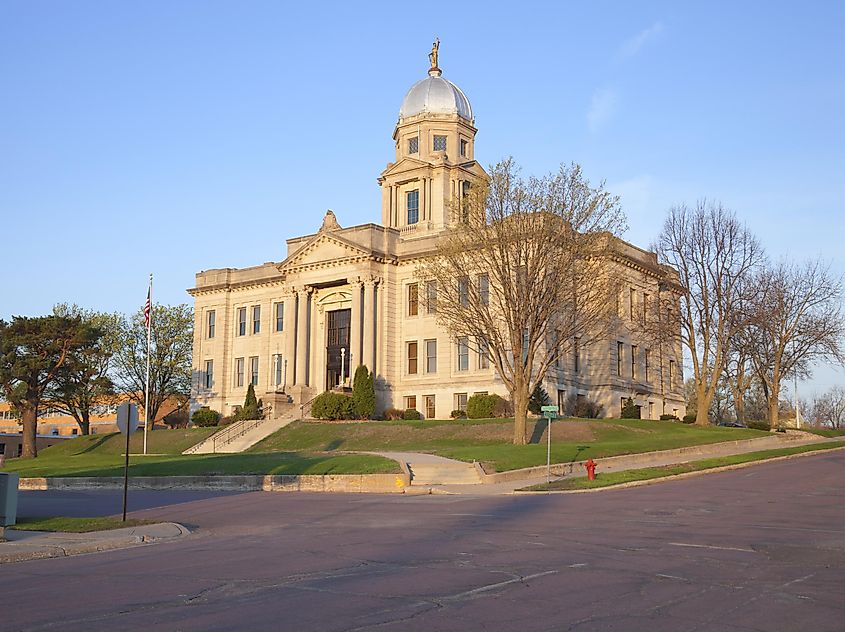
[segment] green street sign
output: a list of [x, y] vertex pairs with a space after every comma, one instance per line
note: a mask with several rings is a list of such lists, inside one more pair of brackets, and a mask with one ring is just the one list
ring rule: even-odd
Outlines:
[[541, 410], [544, 416], [550, 419], [557, 417], [558, 407], [553, 405], [543, 406], [542, 405]]

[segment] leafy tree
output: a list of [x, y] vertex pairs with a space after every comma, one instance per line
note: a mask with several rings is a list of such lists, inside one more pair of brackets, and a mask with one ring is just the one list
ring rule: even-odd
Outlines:
[[576, 335], [583, 347], [606, 336], [612, 323], [610, 257], [617, 245], [614, 237], [626, 224], [618, 199], [599, 186], [591, 186], [577, 165], [563, 166], [558, 172], [542, 178], [521, 179], [517, 166], [509, 159], [492, 167], [487, 185], [475, 187], [457, 203], [453, 213], [460, 219], [440, 240], [435, 255], [422, 261], [416, 271], [420, 281], [437, 283], [437, 319], [461, 346], [472, 348], [488, 359], [507, 388], [514, 408], [514, 444], [527, 443], [527, 417], [530, 395]]
[[374, 384], [374, 377], [365, 365], [361, 365], [356, 370], [354, 375], [352, 397], [357, 414], [360, 418], [369, 419], [374, 415], [376, 402]]
[[[185, 401], [190, 394], [192, 368], [191, 363], [193, 336], [193, 310], [186, 304], [174, 306], [157, 305], [152, 309], [149, 399], [149, 429], [153, 430], [160, 408], [170, 397], [180, 402]], [[119, 330], [121, 343], [114, 357], [114, 379], [120, 390], [141, 407], [145, 406], [146, 388], [147, 335], [143, 311], [139, 310], [130, 317], [122, 319]]]
[[543, 406], [551, 405], [551, 400], [547, 392], [541, 384], [538, 384], [535, 388], [531, 395], [528, 406], [529, 411], [538, 416], [542, 411]]
[[263, 418], [263, 405], [262, 401], [256, 398], [254, 387], [250, 381], [246, 394], [244, 404], [234, 416], [236, 420], [254, 420]]
[[23, 429], [22, 458], [33, 458], [37, 456], [36, 436], [38, 408], [47, 391], [53, 386], [60, 372], [68, 365], [75, 366], [77, 354], [84, 354], [97, 343], [101, 333], [83, 322], [81, 318], [52, 315], [32, 318], [24, 317], [13, 317], [11, 323], [0, 319], [0, 387], [5, 398], [20, 412]]
[[90, 433], [90, 419], [93, 408], [104, 403], [114, 395], [114, 386], [109, 374], [113, 356], [118, 349], [119, 314], [101, 313], [84, 309], [76, 305], [58, 304], [53, 309], [55, 315], [82, 319], [82, 323], [98, 331], [101, 335], [97, 342], [74, 354], [73, 362], [66, 363], [46, 395], [52, 407], [74, 418], [80, 428], [81, 434], [86, 435]]
[[620, 417], [623, 419], [637, 419], [641, 418], [641, 412], [640, 408], [634, 404], [633, 399], [629, 397], [625, 401], [621, 411]]

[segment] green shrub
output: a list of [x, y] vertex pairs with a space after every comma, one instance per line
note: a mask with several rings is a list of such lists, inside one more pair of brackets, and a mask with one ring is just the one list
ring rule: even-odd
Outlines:
[[542, 407], [545, 406], [551, 405], [551, 400], [547, 392], [539, 383], [535, 388], [530, 397], [528, 407], [529, 412], [538, 415], [542, 412]]
[[362, 364], [354, 373], [352, 397], [356, 413], [359, 418], [366, 419], [372, 418], [375, 412], [376, 400], [374, 386], [374, 375]]
[[594, 419], [603, 417], [604, 413], [604, 407], [593, 400], [582, 395], [573, 394], [567, 398], [564, 411], [567, 416], [573, 417]]
[[682, 419], [682, 422], [688, 424], [695, 423], [697, 415], [696, 413], [686, 413]]
[[394, 408], [389, 408], [384, 411], [384, 420], [394, 421], [401, 420], [404, 418], [404, 411], [400, 409]]
[[408, 408], [404, 410], [403, 415], [403, 420], [421, 420], [422, 416], [420, 412], [415, 409]]
[[220, 419], [220, 415], [218, 412], [206, 407], [202, 407], [194, 412], [191, 416], [191, 420], [194, 425], [200, 427], [210, 427], [217, 426]]
[[667, 421], [679, 421], [679, 419], [676, 415], [670, 414], [661, 414], [659, 418], [660, 420]]
[[312, 403], [311, 408], [311, 413], [314, 418], [333, 420], [350, 419], [356, 418], [353, 399], [343, 394], [327, 391], [316, 397]]
[[451, 411], [450, 416], [453, 419], [466, 419], [467, 417], [466, 412], [462, 410], [458, 409]]
[[233, 416], [237, 420], [254, 420], [263, 418], [262, 401], [256, 398], [254, 387], [250, 381], [243, 406], [238, 409]]
[[626, 399], [621, 411], [620, 418], [625, 419], [641, 419], [641, 412], [639, 407], [634, 404], [633, 399], [629, 397]]
[[499, 395], [493, 394], [488, 395], [484, 394], [476, 394], [468, 398], [466, 414], [469, 419], [483, 419], [496, 417], [498, 412], [504, 416], [508, 404]]
[[769, 423], [765, 421], [750, 421], [746, 422], [747, 428], [758, 430], [769, 431], [771, 428]]

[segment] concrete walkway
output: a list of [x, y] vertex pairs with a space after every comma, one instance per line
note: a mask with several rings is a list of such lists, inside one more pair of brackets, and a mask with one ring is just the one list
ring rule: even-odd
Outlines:
[[429, 487], [435, 485], [443, 485], [466, 486], [479, 485], [482, 481], [479, 471], [474, 464], [429, 454], [402, 452], [373, 452], [373, 454], [393, 459], [408, 466], [411, 476], [411, 487]]
[[9, 528], [5, 530], [6, 542], [0, 542], [0, 564], [37, 559], [60, 557], [126, 548], [176, 539], [190, 534], [189, 530], [180, 524], [169, 522], [86, 533], [76, 533], [21, 531]]

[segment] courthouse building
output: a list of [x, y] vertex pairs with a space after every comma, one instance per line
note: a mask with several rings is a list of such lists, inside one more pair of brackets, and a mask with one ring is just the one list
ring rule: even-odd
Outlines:
[[[208, 406], [226, 415], [242, 404], [250, 382], [274, 416], [344, 382], [361, 363], [375, 372], [378, 412], [390, 407], [418, 409], [425, 418], [448, 418], [452, 410], [463, 408], [474, 393], [508, 394], [487, 358], [473, 351], [465, 341], [451, 337], [427, 307], [426, 293], [432, 289], [415, 278], [417, 262], [434, 251], [436, 238], [456, 222], [450, 201], [486, 180], [486, 172], [476, 160], [476, 129], [472, 106], [460, 88], [442, 76], [434, 48], [428, 75], [413, 85], [403, 99], [394, 131], [395, 158], [377, 179], [382, 195], [380, 222], [342, 228], [332, 211], [327, 211], [316, 233], [288, 239], [286, 259], [243, 269], [211, 269], [196, 274], [196, 285], [188, 291], [195, 299], [192, 407]], [[632, 397], [645, 417], [656, 418], [663, 413], [683, 414], [681, 351], [679, 344], [651, 345], [638, 339], [629, 323], [673, 283], [673, 271], [659, 265], [655, 255], [619, 240], [609, 261], [622, 284], [619, 330], [609, 339], [575, 350], [547, 375], [545, 388], [560, 405], [569, 397], [589, 398], [603, 405], [605, 416], [618, 416], [623, 398]]]

